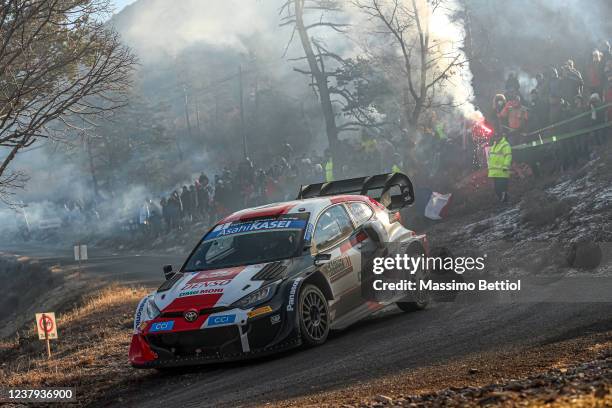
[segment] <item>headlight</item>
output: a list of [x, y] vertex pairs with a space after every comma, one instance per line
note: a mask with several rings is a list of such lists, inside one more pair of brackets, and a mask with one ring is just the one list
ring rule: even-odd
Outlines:
[[270, 300], [274, 296], [278, 282], [274, 283], [259, 289], [252, 292], [239, 300], [231, 306], [236, 307], [243, 309], [247, 309]]
[[159, 309], [156, 305], [154, 299], [154, 297], [152, 297], [147, 300], [146, 307], [146, 314], [149, 320], [151, 320], [155, 318], [161, 314], [159, 313], [161, 313]]

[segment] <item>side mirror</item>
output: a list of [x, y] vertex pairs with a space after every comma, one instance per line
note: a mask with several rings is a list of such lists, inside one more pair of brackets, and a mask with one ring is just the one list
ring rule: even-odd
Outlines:
[[168, 280], [174, 275], [173, 268], [173, 266], [171, 265], [164, 265], [163, 267], [163, 271], [165, 279]]
[[387, 233], [384, 228], [380, 223], [373, 221], [368, 221], [363, 224], [361, 228], [366, 234], [377, 246], [382, 247], [387, 240]]
[[318, 267], [323, 265], [328, 262], [331, 258], [331, 254], [321, 253], [316, 255], [315, 256], [314, 261], [314, 265]]

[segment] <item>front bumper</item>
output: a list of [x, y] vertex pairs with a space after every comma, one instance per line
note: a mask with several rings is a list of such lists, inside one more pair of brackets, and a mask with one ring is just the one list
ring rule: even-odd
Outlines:
[[297, 337], [267, 348], [253, 350], [249, 352], [226, 353], [220, 354], [206, 354], [186, 356], [173, 356], [167, 359], [160, 358], [140, 364], [132, 363], [133, 368], [140, 368], [144, 369], [151, 368], [178, 367], [209, 364], [221, 362], [228, 362], [252, 359], [263, 357], [298, 347], [301, 345], [301, 340]]
[[139, 354], [149, 358], [132, 358], [132, 351], [130, 357], [132, 366], [138, 368], [174, 367], [178, 366], [197, 365], [224, 361], [233, 361], [260, 357], [297, 347], [302, 344], [292, 319], [288, 319], [285, 313], [278, 309], [257, 317], [248, 319], [244, 324], [241, 319], [237, 319], [237, 324], [230, 324], [217, 327], [203, 327], [197, 330], [158, 332], [147, 332], [135, 335], [131, 346], [145, 350]]

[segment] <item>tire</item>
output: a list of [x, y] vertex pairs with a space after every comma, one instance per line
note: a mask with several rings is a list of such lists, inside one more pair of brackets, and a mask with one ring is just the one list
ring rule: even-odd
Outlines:
[[325, 342], [328, 336], [330, 328], [330, 323], [328, 303], [325, 297], [318, 287], [311, 284], [306, 284], [300, 292], [298, 306], [298, 318], [302, 340], [305, 346], [310, 347], [321, 345]]
[[[419, 283], [420, 280], [425, 280], [429, 279], [429, 273], [421, 268], [419, 271], [418, 271], [410, 278], [417, 283], [417, 290], [412, 293], [409, 298], [409, 301], [396, 303], [399, 309], [405, 312], [412, 312], [422, 310], [426, 308], [429, 304], [431, 295], [429, 291], [421, 291]], [[410, 256], [419, 256], [418, 251], [410, 251], [413, 252]]]

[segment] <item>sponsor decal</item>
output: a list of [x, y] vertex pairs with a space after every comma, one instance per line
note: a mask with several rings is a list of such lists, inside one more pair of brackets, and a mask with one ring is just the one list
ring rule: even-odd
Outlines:
[[230, 315], [223, 315], [211, 316], [209, 317], [207, 322], [207, 326], [215, 326], [231, 324], [235, 322], [236, 316], [237, 315], [232, 314]]
[[271, 312], [272, 312], [273, 309], [269, 306], [265, 306], [253, 310], [247, 313], [249, 318], [253, 318], [257, 316]]
[[210, 288], [212, 289], [195, 290], [191, 291], [187, 291], [179, 293], [178, 297], [184, 297], [197, 295], [210, 294], [214, 294], [223, 293], [223, 288]]
[[314, 229], [314, 225], [312, 223], [308, 223], [304, 237], [304, 241], [308, 242], [311, 241], [312, 234]]
[[288, 311], [293, 311], [294, 309], [296, 292], [298, 287], [299, 283], [302, 279], [301, 277], [298, 277], [293, 283], [289, 293], [289, 297], [288, 302], [286, 309]]
[[334, 259], [327, 263], [321, 268], [324, 273], [330, 278], [330, 282], [334, 282], [351, 272], [353, 269], [350, 257], [346, 256]]
[[198, 290], [206, 288], [222, 286], [228, 285], [231, 281], [231, 279], [225, 279], [221, 280], [218, 280], [193, 282], [191, 281], [186, 284], [180, 291], [189, 290]]
[[273, 326], [281, 321], [281, 316], [279, 315], [274, 315], [270, 317], [270, 321]]
[[136, 315], [135, 314], [134, 328], [138, 328], [141, 322], [143, 309], [148, 298], [149, 297], [144, 297], [146, 298], [142, 299], [137, 308]]
[[291, 229], [302, 229], [306, 226], [306, 221], [298, 219], [285, 219], [281, 220], [261, 220], [245, 222], [238, 222], [222, 224], [215, 227], [203, 240], [208, 240], [230, 235], [248, 232], [272, 230]]
[[175, 321], [172, 320], [168, 321], [156, 322], [151, 325], [149, 332], [154, 332], [167, 331], [172, 330], [174, 325], [174, 322]]
[[198, 318], [199, 314], [197, 310], [192, 309], [187, 311], [186, 311], [183, 316], [186, 321], [191, 322], [195, 321]]
[[[244, 266], [240, 266], [221, 270], [203, 271], [192, 277], [179, 291], [179, 297], [191, 296], [195, 295], [213, 293], [223, 293], [222, 288], [230, 283], [238, 274], [244, 270]], [[206, 291], [212, 288], [216, 288], [216, 291]]]

